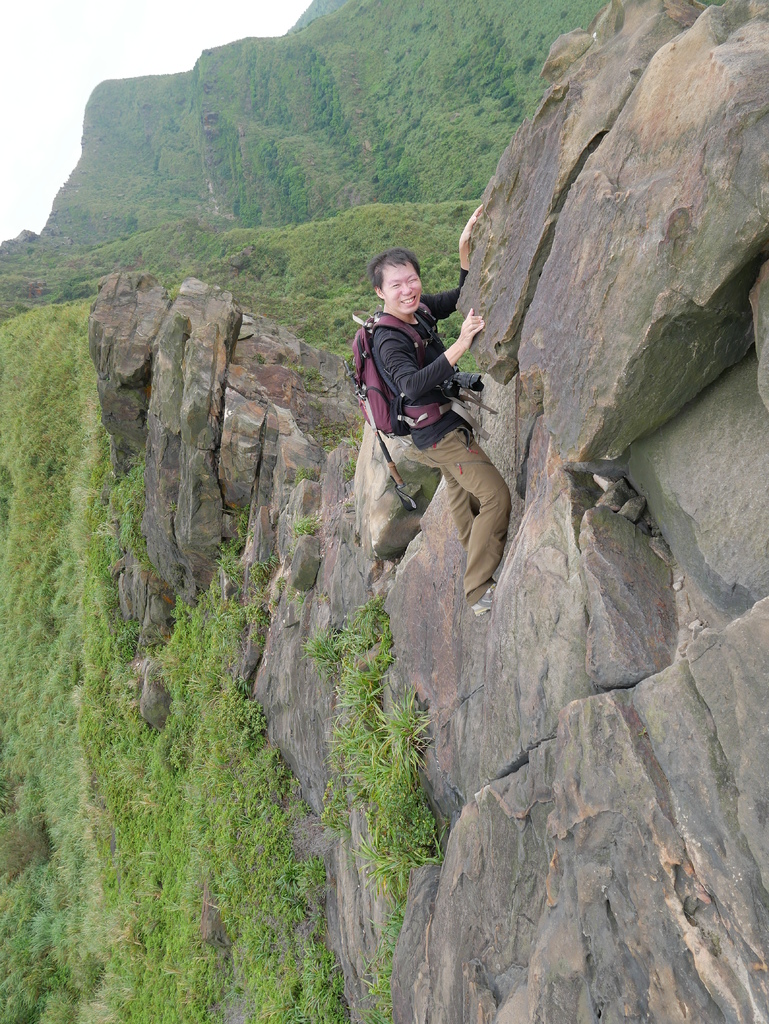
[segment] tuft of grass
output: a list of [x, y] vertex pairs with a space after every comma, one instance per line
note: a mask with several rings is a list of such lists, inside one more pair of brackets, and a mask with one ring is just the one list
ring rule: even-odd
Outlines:
[[302, 480], [318, 481], [319, 477], [319, 472], [316, 468], [312, 468], [304, 466], [300, 466], [296, 473], [295, 480], [295, 485], [298, 485]]
[[323, 824], [351, 843], [350, 812], [355, 809], [365, 812], [368, 836], [353, 848], [358, 859], [370, 867], [369, 877], [390, 902], [391, 914], [377, 953], [370, 966], [369, 994], [375, 999], [370, 1020], [392, 1020], [389, 984], [394, 947], [401, 927], [411, 868], [427, 863], [439, 863], [441, 856], [435, 822], [419, 780], [429, 728], [429, 714], [419, 709], [414, 692], [385, 704], [386, 671], [392, 662], [392, 637], [381, 597], [360, 608], [344, 630], [319, 630], [306, 641], [303, 649], [323, 677], [336, 679], [337, 715], [331, 745], [331, 777], [324, 799]]
[[299, 517], [293, 522], [292, 531], [294, 537], [298, 537], [304, 535], [316, 535], [321, 526], [322, 520], [320, 513], [316, 513], [305, 516]]

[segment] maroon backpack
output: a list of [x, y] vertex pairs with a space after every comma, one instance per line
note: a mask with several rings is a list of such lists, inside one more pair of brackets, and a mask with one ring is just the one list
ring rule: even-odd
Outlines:
[[[407, 336], [414, 344], [418, 367], [423, 368], [425, 361], [424, 341], [414, 327], [389, 314], [379, 311], [364, 321], [353, 315], [353, 318], [360, 326], [351, 343], [353, 360], [351, 367], [348, 363], [348, 372], [365, 419], [375, 431], [398, 496], [406, 510], [416, 510], [416, 503], [404, 489], [404, 483], [386, 446], [382, 434], [400, 436], [408, 434], [413, 430], [436, 422], [450, 406], [434, 403], [424, 406], [405, 406], [405, 394], [399, 392], [394, 382], [388, 377], [375, 354], [374, 331], [379, 326], [394, 328]], [[428, 307], [420, 304], [419, 311], [430, 329], [434, 330], [435, 321]]]
[[[414, 326], [386, 313], [378, 312], [364, 321], [353, 317], [360, 326], [352, 342], [353, 367], [348, 370], [363, 414], [369, 424], [379, 433], [397, 436], [408, 435], [412, 430], [430, 425], [438, 420], [448, 408], [437, 403], [419, 406], [405, 406], [405, 397], [386, 373], [375, 353], [374, 342], [374, 330], [380, 326], [392, 328], [406, 335], [414, 343], [417, 362], [420, 369], [425, 365], [424, 341]], [[419, 312], [429, 328], [434, 329], [434, 320], [428, 306], [420, 305]]]

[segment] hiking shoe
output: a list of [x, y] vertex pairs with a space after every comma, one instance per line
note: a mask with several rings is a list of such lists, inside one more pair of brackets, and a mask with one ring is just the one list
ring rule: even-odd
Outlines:
[[476, 616], [478, 616], [490, 611], [492, 606], [493, 595], [496, 585], [493, 583], [476, 603], [472, 605], [472, 609]]

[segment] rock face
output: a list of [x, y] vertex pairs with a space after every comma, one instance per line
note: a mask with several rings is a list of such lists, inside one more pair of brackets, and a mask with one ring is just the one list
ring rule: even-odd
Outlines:
[[463, 306], [483, 309], [487, 325], [476, 346], [479, 360], [499, 379], [506, 381], [515, 373], [522, 326], [553, 244], [554, 231], [571, 186], [580, 173], [588, 156], [612, 127], [646, 66], [659, 47], [679, 35], [697, 13], [695, 6], [684, 2], [675, 7], [660, 0], [628, 0], [611, 6], [611, 13], [587, 32], [571, 33], [554, 43], [544, 74], [553, 84], [531, 122], [524, 122], [501, 159], [496, 174], [484, 193], [485, 216], [480, 223], [470, 273], [463, 292]]
[[677, 644], [677, 620], [670, 569], [652, 548], [647, 537], [627, 518], [606, 508], [596, 507], [585, 512], [580, 529], [580, 544], [589, 618], [586, 648], [586, 670], [593, 682], [602, 689], [630, 686], [662, 669], [672, 662]]
[[[463, 556], [441, 485], [418, 476], [419, 515], [404, 516], [388, 495], [384, 470], [367, 435], [352, 478], [350, 445], [322, 450], [323, 427], [356, 417], [339, 364], [258, 318], [244, 318], [226, 295], [188, 281], [172, 306], [154, 283], [125, 276], [106, 279], [93, 313], [92, 348], [117, 471], [146, 443], [146, 540], [160, 580], [126, 555], [119, 564], [122, 612], [161, 632], [163, 587], [194, 601], [241, 509], [250, 518], [243, 588], [221, 576], [228, 600], [249, 593], [267, 561], [278, 568], [268, 598], [272, 625], [245, 635], [238, 671], [266, 711], [269, 741], [281, 749], [314, 812], [322, 812], [337, 705], [334, 686], [304, 653], [316, 630], [339, 630], [374, 595], [384, 596], [394, 643], [385, 701], [414, 693], [430, 722], [421, 780], [444, 833], [444, 863], [414, 868], [392, 974], [393, 1024], [591, 1024], [622, 1021], [756, 1024], [769, 1021], [769, 489], [766, 247], [769, 242], [766, 136], [769, 101], [769, 0], [729, 0], [705, 10], [690, 0], [612, 0], [589, 26], [554, 43], [544, 71], [552, 85], [533, 120], [520, 128], [490, 185], [463, 302], [487, 313], [478, 357], [492, 372], [488, 450], [518, 496], [491, 612], [476, 619], [462, 599]], [[365, 863], [340, 840], [327, 852], [328, 941], [340, 958], [352, 1021], [373, 1009], [366, 979], [390, 912]], [[350, 817], [355, 842], [367, 838], [363, 814]]]
[[102, 413], [102, 421], [110, 436], [113, 466], [119, 473], [125, 472], [136, 458], [143, 456], [146, 438], [146, 420], [149, 402], [151, 374], [151, 340], [156, 334], [169, 306], [167, 291], [151, 275], [120, 274], [108, 277], [100, 283], [99, 295], [92, 308], [89, 323], [89, 351], [97, 373], [97, 384]]
[[[747, 293], [756, 276], [756, 259], [769, 238], [765, 216], [766, 196], [754, 169], [763, 161], [766, 126], [759, 112], [769, 93], [769, 58], [764, 44], [768, 14], [764, 5], [736, 2], [707, 9], [685, 33], [676, 18], [680, 5], [657, 4], [657, 19], [669, 19], [669, 42], [660, 47], [659, 36], [646, 34], [654, 18], [642, 18], [648, 65], [633, 88], [614, 88], [614, 118], [567, 192], [559, 191], [563, 204], [547, 257], [526, 251], [514, 258], [532, 285], [520, 286], [532, 296], [521, 312], [488, 329], [482, 350], [497, 373], [507, 377], [519, 359], [524, 376], [543, 388], [546, 420], [564, 456], [576, 460], [618, 457], [631, 441], [668, 419], [747, 350], [752, 334]], [[498, 170], [499, 188], [489, 194], [493, 238], [478, 263], [480, 276], [467, 285], [463, 304], [484, 308], [494, 300], [488, 284], [492, 277], [505, 287], [509, 274], [498, 272], [494, 260], [511, 259], [515, 246], [502, 257], [493, 222], [519, 223], [518, 203], [530, 204], [559, 190], [532, 185], [538, 171], [560, 166], [561, 132], [554, 156], [546, 158], [519, 134]], [[559, 94], [571, 96], [584, 75], [592, 76], [592, 46], [552, 89], [531, 125], [545, 131], [549, 106], [560, 105]], [[651, 5], [618, 4], [619, 43]], [[554, 202], [550, 200], [533, 222], [545, 234]], [[633, 79], [645, 65], [640, 51], [632, 57]], [[700, 97], [716, 93], [719, 101], [703, 104]], [[518, 323], [525, 312], [518, 353]], [[504, 195], [504, 213], [493, 212]]]
[[737, 366], [727, 372], [674, 419], [631, 448], [630, 473], [635, 484], [646, 497], [651, 510], [678, 561], [716, 607], [733, 615], [745, 611], [757, 600], [769, 595], [768, 523], [769, 495], [769, 413], [757, 390], [757, 360], [752, 352]]
[[373, 430], [366, 424], [355, 472], [355, 491], [363, 497], [356, 505], [356, 528], [363, 547], [371, 557], [390, 558], [401, 556], [410, 542], [419, 532], [421, 518], [431, 500], [440, 481], [440, 472], [409, 458], [410, 439], [395, 438], [385, 442], [404, 482], [406, 491], [416, 504], [416, 510], [406, 510], [396, 493], [383, 455]]

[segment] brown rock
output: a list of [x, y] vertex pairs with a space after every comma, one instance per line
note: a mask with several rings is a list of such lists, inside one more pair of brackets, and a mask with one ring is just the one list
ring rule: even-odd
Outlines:
[[535, 432], [527, 508], [498, 583], [492, 611], [482, 693], [483, 723], [476, 740], [481, 746], [480, 775], [482, 782], [509, 771], [524, 759], [527, 751], [543, 740], [555, 736], [559, 712], [572, 700], [583, 698], [595, 691], [585, 669], [586, 635], [586, 593], [580, 569], [581, 559], [577, 538], [582, 515], [600, 493], [591, 476], [566, 472], [551, 445], [547, 448], [548, 435], [541, 421]]
[[149, 402], [151, 371], [150, 341], [156, 333], [169, 305], [168, 295], [153, 276], [140, 274], [112, 274], [100, 281], [99, 294], [92, 307], [89, 323], [89, 351], [97, 373], [97, 385], [102, 412], [102, 421], [111, 438], [113, 466], [118, 473], [126, 472], [133, 460], [143, 455], [147, 436], [146, 419]]
[[754, 338], [758, 357], [758, 390], [765, 405], [769, 410], [769, 346], [767, 342], [769, 335], [769, 262], [765, 262], [762, 267], [756, 283], [750, 293], [750, 300], [753, 313]]
[[[580, 57], [575, 56], [587, 40], [573, 34], [555, 43], [545, 73], [558, 75], [557, 83], [548, 91], [532, 121], [524, 121], [498, 164], [497, 172], [484, 193], [484, 215], [474, 231], [475, 246], [469, 275], [462, 294], [462, 309], [482, 309], [487, 325], [472, 349], [479, 363], [501, 381], [508, 381], [516, 371], [522, 325], [551, 248], [561, 208], [587, 157], [614, 123], [654, 52], [681, 32], [681, 25], [669, 17], [662, 0], [625, 0], [620, 19], [615, 9], [612, 19], [605, 17]], [[548, 300], [561, 319], [565, 306]]]
[[545, 417], [563, 456], [576, 462], [618, 457], [635, 438], [645, 435], [671, 417], [746, 352], [752, 340], [752, 322], [745, 296], [756, 275], [755, 259], [769, 240], [763, 189], [755, 173], [765, 159], [766, 123], [753, 113], [769, 101], [769, 50], [765, 44], [769, 9], [737, 1], [707, 8], [689, 30], [657, 51], [611, 129], [579, 175], [561, 212], [552, 248], [527, 315], [519, 355], [522, 375], [537, 373], [543, 380]]
[[373, 430], [366, 424], [363, 440], [357, 459], [354, 488], [356, 497], [356, 528], [368, 557], [393, 558], [401, 556], [419, 530], [421, 519], [441, 479], [440, 471], [423, 465], [410, 457], [412, 446], [410, 439], [395, 439], [385, 442], [405, 485], [406, 491], [416, 503], [416, 509], [412, 511], [404, 507], [396, 492], [382, 453]]
[[648, 539], [628, 519], [605, 508], [594, 508], [587, 511], [582, 521], [579, 538], [590, 622], [587, 632], [586, 669], [589, 676], [602, 689], [630, 686], [660, 671], [672, 662], [676, 648], [678, 627], [670, 569], [651, 549]]

